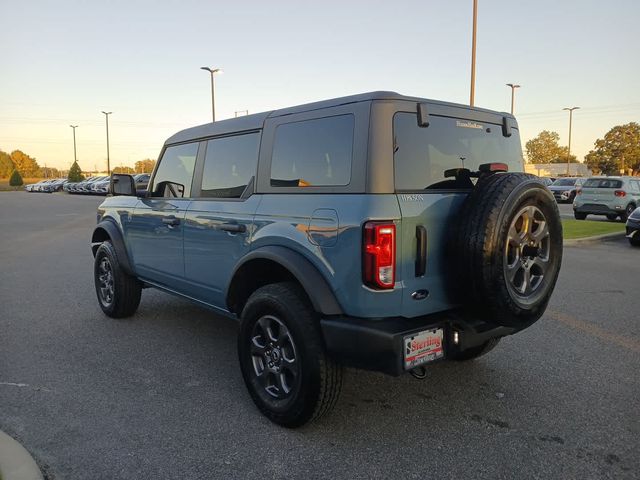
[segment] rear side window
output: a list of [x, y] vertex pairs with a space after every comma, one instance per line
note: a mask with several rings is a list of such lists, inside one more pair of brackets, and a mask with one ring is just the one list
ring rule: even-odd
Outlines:
[[167, 147], [161, 159], [153, 181], [152, 195], [159, 197], [189, 197], [191, 193], [191, 185], [198, 148], [198, 143], [191, 143]]
[[418, 126], [416, 113], [399, 112], [394, 115], [394, 159], [395, 187], [397, 191], [412, 191], [430, 188], [457, 188], [452, 182], [445, 181], [444, 170], [461, 167], [476, 171], [481, 164], [494, 162], [507, 163], [509, 171], [521, 172], [524, 166], [518, 129], [513, 129], [510, 137], [503, 136], [501, 125], [491, 124], [447, 117], [430, 116], [430, 126], [423, 128]]
[[583, 188], [622, 188], [622, 181], [613, 179], [589, 179], [583, 184]]
[[631, 191], [637, 194], [638, 193], [640, 193], [640, 182], [632, 180], [632, 181], [629, 182], [630, 188]]
[[350, 184], [354, 129], [354, 115], [348, 114], [279, 125], [276, 129], [272, 156], [270, 185], [276, 187], [342, 186]]
[[250, 180], [256, 173], [260, 136], [259, 132], [247, 134], [208, 140], [204, 168], [201, 193], [201, 197], [228, 198], [238, 198], [242, 195]]

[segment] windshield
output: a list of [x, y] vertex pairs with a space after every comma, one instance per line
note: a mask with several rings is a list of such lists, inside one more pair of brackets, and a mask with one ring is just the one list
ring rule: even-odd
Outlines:
[[557, 179], [554, 183], [553, 181], [552, 186], [574, 186], [576, 183], [576, 179], [570, 178], [564, 178], [562, 179]]

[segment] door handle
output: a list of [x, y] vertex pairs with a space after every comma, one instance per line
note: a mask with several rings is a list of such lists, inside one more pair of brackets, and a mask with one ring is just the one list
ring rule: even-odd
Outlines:
[[169, 226], [176, 226], [180, 224], [180, 219], [172, 215], [170, 215], [162, 218], [162, 223]]
[[417, 250], [415, 265], [415, 276], [418, 277], [424, 276], [426, 272], [426, 268], [427, 252], [426, 254], [427, 246], [427, 235], [426, 228], [419, 224], [416, 228]]
[[242, 233], [246, 232], [247, 229], [245, 224], [229, 223], [224, 223], [220, 225], [219, 224], [219, 229], [222, 230], [229, 232], [236, 233]]

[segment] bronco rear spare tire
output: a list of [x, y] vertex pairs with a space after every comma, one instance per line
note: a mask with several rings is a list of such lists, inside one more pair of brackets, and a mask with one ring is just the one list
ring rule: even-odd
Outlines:
[[508, 327], [524, 328], [538, 320], [544, 312], [556, 283], [562, 260], [562, 229], [559, 212], [553, 196], [535, 176], [522, 173], [498, 173], [480, 179], [463, 205], [455, 255], [458, 260], [458, 273], [464, 281], [462, 295], [468, 309], [489, 322]]

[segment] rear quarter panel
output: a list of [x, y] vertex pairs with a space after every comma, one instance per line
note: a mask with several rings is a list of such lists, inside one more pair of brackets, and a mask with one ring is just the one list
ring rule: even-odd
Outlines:
[[[283, 246], [300, 253], [312, 263], [328, 282], [345, 314], [360, 317], [381, 317], [399, 315], [403, 292], [398, 288], [386, 291], [374, 291], [363, 285], [362, 278], [362, 224], [368, 220], [391, 220], [397, 223], [399, 231], [400, 212], [396, 195], [326, 194], [265, 194], [255, 216], [252, 249], [273, 245]], [[273, 212], [287, 212], [281, 214]]]

